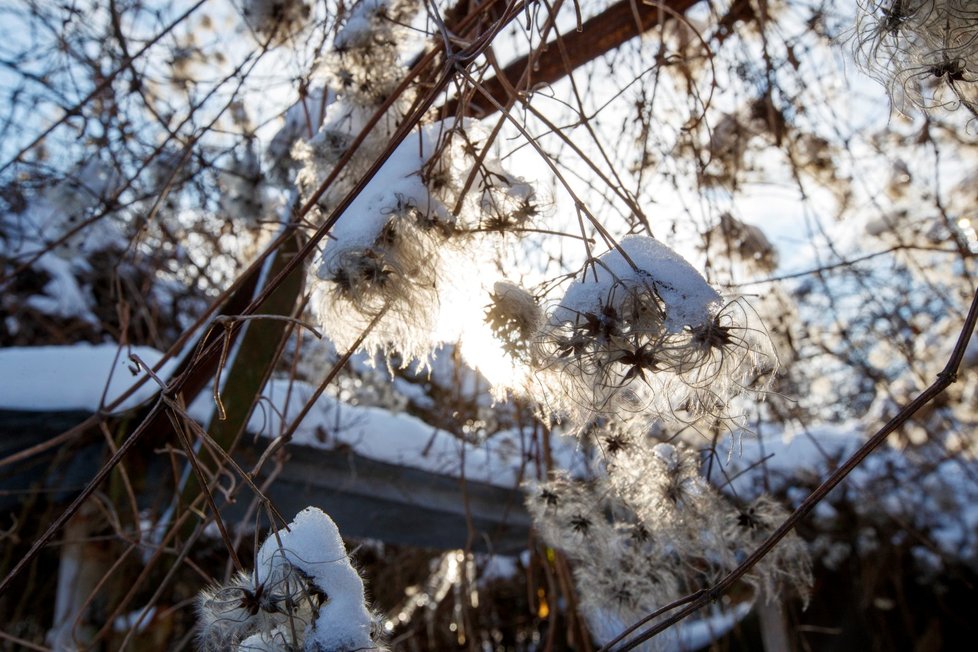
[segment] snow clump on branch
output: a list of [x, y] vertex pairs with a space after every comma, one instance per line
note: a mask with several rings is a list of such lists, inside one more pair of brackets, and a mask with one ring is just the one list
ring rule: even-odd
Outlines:
[[340, 652], [383, 649], [372, 639], [373, 617], [366, 606], [362, 579], [351, 565], [336, 526], [327, 514], [314, 507], [307, 507], [286, 527], [269, 536], [258, 550], [254, 573], [240, 572], [229, 582], [202, 591], [198, 598], [198, 647], [204, 652], [275, 650], [304, 650], [308, 652]]
[[649, 236], [624, 237], [619, 246], [594, 260], [571, 285], [537, 337], [540, 386], [556, 410], [571, 415], [571, 421], [584, 425], [596, 417], [608, 417], [624, 413], [643, 413], [656, 418], [690, 421], [706, 416], [722, 419], [732, 398], [758, 384], [756, 380], [774, 370], [778, 364], [769, 339], [748, 306], [737, 301], [725, 303], [722, 298], [687, 261], [665, 245]]

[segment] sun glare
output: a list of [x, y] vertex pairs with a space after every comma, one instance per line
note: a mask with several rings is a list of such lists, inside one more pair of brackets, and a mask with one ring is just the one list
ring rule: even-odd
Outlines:
[[[504, 349], [501, 342], [493, 333], [485, 318], [486, 310], [491, 301], [490, 292], [492, 281], [487, 284], [484, 279], [495, 279], [495, 275], [478, 265], [470, 265], [455, 278], [450, 292], [446, 293], [447, 298], [440, 306], [436, 329], [433, 335], [436, 342], [457, 342], [460, 353], [467, 364], [478, 370], [491, 384], [494, 394], [501, 395], [508, 389], [516, 389], [525, 385], [529, 371], [526, 366], [513, 359]], [[472, 293], [472, 287], [461, 277], [477, 277], [480, 291]]]

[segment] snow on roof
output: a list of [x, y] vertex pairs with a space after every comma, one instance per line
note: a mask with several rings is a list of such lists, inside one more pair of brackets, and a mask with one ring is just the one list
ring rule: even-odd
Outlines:
[[[520, 432], [500, 432], [477, 445], [468, 443], [413, 416], [377, 407], [349, 405], [327, 394], [320, 397], [294, 434], [295, 443], [327, 449], [348, 448], [367, 458], [424, 471], [514, 488], [522, 479], [536, 477], [532, 451]], [[15, 347], [0, 349], [0, 409], [32, 411], [94, 411], [113, 402], [145, 377], [144, 372], [134, 373], [130, 353], [155, 366], [164, 354], [149, 347], [123, 347], [113, 344], [65, 346]], [[917, 451], [884, 447], [870, 455], [845, 481], [850, 490], [872, 495], [871, 505], [929, 528], [943, 550], [956, 557], [978, 556], [978, 490], [958, 460], [951, 458], [921, 466]], [[763, 491], [795, 489], [792, 495], [803, 499], [797, 489], [799, 480], [810, 484], [821, 480], [864, 441], [865, 427], [858, 420], [793, 431], [771, 431], [763, 437], [744, 435], [734, 447], [725, 465], [726, 476], [733, 479], [725, 489], [746, 500]], [[312, 384], [273, 379], [265, 388], [262, 401], [249, 423], [249, 430], [270, 438], [282, 433], [316, 390]], [[573, 438], [554, 438], [556, 462], [565, 469], [586, 464]], [[158, 387], [150, 378], [116, 409], [126, 410], [152, 397]], [[210, 415], [212, 398], [205, 393], [188, 410], [196, 419]], [[177, 363], [173, 359], [162, 366], [157, 375], [166, 381]], [[879, 501], [880, 482], [887, 482], [885, 499]], [[831, 513], [827, 504], [821, 513]]]
[[[34, 411], [97, 411], [100, 407], [109, 405], [139, 383], [144, 382], [136, 391], [115, 409], [121, 411], [131, 408], [152, 397], [159, 388], [143, 371], [136, 371], [136, 366], [129, 358], [131, 353], [148, 365], [155, 366], [163, 357], [162, 353], [150, 347], [79, 343], [67, 346], [13, 347], [0, 349], [0, 409]], [[169, 360], [157, 373], [165, 381], [176, 366], [176, 360]]]
[[[493, 435], [480, 444], [465, 443], [448, 432], [436, 428], [409, 414], [392, 412], [384, 408], [348, 405], [326, 394], [319, 398], [294, 435], [293, 441], [298, 444], [328, 449], [348, 447], [360, 455], [375, 460], [427, 471], [505, 487], [515, 487], [523, 477], [535, 477], [536, 470], [519, 432], [504, 432]], [[299, 412], [316, 388], [308, 383], [272, 379], [263, 393], [266, 400], [256, 411], [249, 423], [249, 431], [272, 437], [282, 432]], [[576, 441], [568, 438], [556, 446], [557, 459], [570, 465], [576, 453]]]
[[[326, 449], [348, 448], [370, 459], [444, 475], [489, 483], [497, 486], [514, 487], [536, 469], [525, 465], [531, 455], [519, 432], [498, 433], [481, 444], [463, 443], [460, 439], [413, 416], [380, 408], [346, 404], [329, 395], [321, 395], [294, 435], [294, 443]], [[95, 411], [115, 400], [145, 377], [144, 371], [134, 375], [130, 352], [151, 366], [159, 362], [164, 354], [149, 347], [120, 347], [114, 344], [66, 346], [18, 347], [0, 349], [0, 409], [31, 411]], [[309, 383], [272, 379], [264, 390], [262, 400], [249, 422], [249, 431], [272, 439], [287, 428], [317, 388]], [[159, 386], [150, 378], [117, 408], [121, 412], [152, 398]], [[198, 420], [209, 417], [214, 401], [206, 391], [192, 403], [187, 412]], [[558, 446], [557, 458], [569, 465], [576, 456], [576, 442], [568, 439]], [[175, 359], [165, 363], [157, 374], [165, 382], [177, 364]]]

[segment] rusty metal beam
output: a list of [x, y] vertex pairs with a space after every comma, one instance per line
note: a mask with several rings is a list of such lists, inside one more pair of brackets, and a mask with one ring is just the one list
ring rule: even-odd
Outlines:
[[[503, 80], [493, 75], [481, 83], [482, 90], [465, 103], [462, 113], [470, 117], [484, 117], [497, 111], [494, 105], [483, 96], [483, 91], [504, 107], [510, 98], [509, 87], [521, 92], [539, 85], [554, 83], [589, 62], [619, 47], [629, 40], [684, 13], [700, 0], [664, 0], [649, 5], [639, 0], [621, 0], [601, 13], [584, 22], [580, 29], [558, 36], [547, 43], [536, 58], [531, 54], [507, 65], [502, 71]], [[460, 111], [458, 97], [444, 104], [442, 115], [452, 116]]]

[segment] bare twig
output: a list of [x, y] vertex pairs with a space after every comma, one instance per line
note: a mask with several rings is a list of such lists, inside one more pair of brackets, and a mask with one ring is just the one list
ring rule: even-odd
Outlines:
[[[709, 589], [704, 589], [653, 613], [630, 627], [603, 647], [598, 652], [631, 650], [677, 623], [708, 604], [718, 599], [759, 562], [823, 499], [895, 431], [909, 420], [916, 412], [942, 394], [957, 378], [957, 373], [978, 319], [978, 290], [976, 290], [971, 306], [954, 348], [947, 363], [934, 382], [901, 410], [871, 437], [835, 471], [819, 485], [767, 539], [735, 569]], [[641, 627], [674, 608], [687, 604], [678, 612], [643, 630]], [[636, 631], [640, 632], [632, 638], [627, 638]]]

